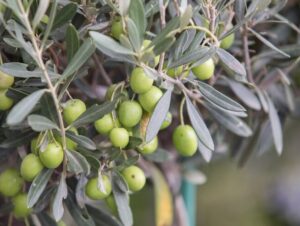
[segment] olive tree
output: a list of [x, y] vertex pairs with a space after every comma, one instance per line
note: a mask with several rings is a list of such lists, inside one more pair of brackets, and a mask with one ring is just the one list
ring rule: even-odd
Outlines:
[[[0, 156], [1, 166], [0, 183], [1, 203], [6, 203], [0, 210], [0, 216], [7, 225], [13, 225], [17, 220], [27, 225], [65, 225], [64, 213], [68, 212], [77, 226], [110, 225], [133, 225], [133, 215], [129, 204], [130, 195], [141, 190], [146, 184], [153, 188], [155, 200], [155, 226], [187, 225], [183, 216], [186, 210], [178, 201], [180, 185], [184, 178], [191, 183], [201, 183], [201, 172], [197, 171], [199, 164], [212, 161], [215, 156], [223, 157], [231, 156], [237, 159], [237, 164], [244, 165], [251, 155], [264, 153], [274, 146], [279, 156], [284, 149], [282, 129], [286, 118], [290, 115], [297, 116], [297, 89], [290, 74], [298, 64], [300, 55], [299, 28], [280, 13], [287, 1], [280, 0], [113, 0], [0, 0]], [[284, 29], [289, 38], [282, 38], [275, 36]]]

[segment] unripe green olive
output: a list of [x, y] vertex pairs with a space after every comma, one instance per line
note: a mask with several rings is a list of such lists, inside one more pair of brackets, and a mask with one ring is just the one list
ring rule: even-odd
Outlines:
[[123, 34], [123, 28], [121, 19], [119, 17], [117, 18], [114, 20], [113, 20], [111, 28], [111, 32], [112, 36], [113, 37], [118, 40], [120, 39], [121, 34]]
[[[69, 138], [66, 137], [66, 146], [68, 150], [76, 150], [76, 149], [78, 145], [78, 144]], [[63, 141], [62, 143], [62, 138], [61, 136], [56, 134], [55, 137], [54, 135], [56, 141], [60, 143], [62, 146]], [[76, 134], [77, 136], [78, 134], [78, 132], [76, 128], [74, 127], [72, 127], [68, 130]]]
[[183, 78], [186, 78], [189, 74], [189, 70], [183, 71], [183, 66], [178, 66], [180, 67], [171, 68], [167, 70], [167, 75], [169, 75], [169, 76], [174, 78], [178, 77], [183, 76]]
[[111, 142], [114, 147], [121, 148], [121, 149], [126, 147], [128, 145], [129, 141], [129, 135], [128, 131], [124, 128], [113, 128], [110, 133], [109, 137]]
[[0, 174], [0, 193], [2, 193], [2, 195], [9, 197], [15, 196], [21, 189], [23, 185], [23, 180], [20, 175], [18, 171], [16, 169], [10, 168], [11, 169], [7, 169]]
[[190, 156], [194, 155], [197, 149], [198, 145], [198, 139], [196, 134], [194, 130], [191, 126], [187, 125], [180, 125], [174, 130], [172, 138], [173, 139], [173, 143], [176, 149], [181, 155], [186, 156]]
[[139, 95], [138, 99], [144, 110], [148, 112], [153, 112], [159, 100], [163, 95], [162, 91], [157, 87], [156, 86], [152, 86], [150, 90], [147, 92]]
[[[143, 41], [141, 50], [144, 51], [146, 52], [144, 53], [148, 53], [153, 55], [154, 57], [154, 53], [153, 51], [154, 47], [148, 48], [147, 47], [151, 44], [151, 40], [147, 40], [147, 39]], [[154, 67], [156, 67], [157, 66], [159, 62], [160, 56], [158, 55], [159, 56], [155, 56], [154, 59], [154, 65], [150, 65]]]
[[31, 213], [32, 209], [27, 206], [27, 194], [25, 193], [20, 193], [14, 197], [13, 198], [12, 200], [14, 208], [13, 209], [14, 216], [17, 218], [24, 218], [28, 216]]
[[14, 82], [14, 77], [7, 74], [1, 71], [0, 72], [0, 89], [6, 89], [10, 87], [11, 87]]
[[215, 68], [215, 66], [212, 58], [211, 58], [207, 60], [207, 61], [200, 65], [193, 67], [192, 70], [193, 74], [199, 79], [201, 80], [205, 80], [209, 79], [213, 76]]
[[37, 156], [34, 154], [28, 154], [22, 161], [20, 169], [21, 176], [27, 181], [31, 181], [42, 171], [44, 167], [38, 156]]
[[113, 214], [117, 215], [118, 211], [116, 202], [114, 197], [112, 194], [108, 196], [105, 200], [106, 203], [109, 208], [112, 212]]
[[13, 104], [13, 100], [6, 95], [7, 91], [7, 89], [3, 89], [2, 91], [0, 88], [0, 111], [4, 111], [10, 109]]
[[155, 138], [146, 144], [144, 145], [140, 148], [139, 147], [139, 152], [143, 154], [150, 154], [156, 151], [158, 147], [158, 140], [157, 135]]
[[58, 222], [57, 221], [57, 226], [67, 226], [65, 222], [61, 220]]
[[103, 199], [107, 197], [111, 194], [112, 188], [111, 182], [110, 182], [109, 178], [105, 175], [103, 175], [102, 178], [103, 185], [105, 190], [105, 192], [101, 191], [98, 187], [98, 179], [99, 178], [95, 177], [89, 180], [85, 187], [85, 192], [88, 197], [93, 200], [98, 200]]
[[127, 128], [133, 127], [139, 123], [142, 117], [142, 112], [143, 114], [142, 108], [138, 102], [134, 101], [129, 101], [129, 100], [121, 103], [118, 109], [118, 117], [121, 123], [124, 127], [129, 127]]
[[130, 86], [133, 91], [138, 94], [142, 94], [145, 93], [150, 90], [153, 85], [153, 79], [146, 75], [143, 69], [139, 67], [136, 67], [132, 72], [130, 78]]
[[69, 125], [77, 119], [80, 115], [86, 111], [86, 106], [84, 102], [78, 99], [73, 99], [66, 102], [63, 111], [63, 117], [66, 123]]
[[169, 111], [167, 114], [167, 115], [160, 128], [160, 130], [166, 129], [171, 123], [172, 121], [172, 115]]
[[144, 173], [139, 167], [135, 166], [130, 166], [124, 169], [123, 169], [121, 173], [127, 183], [129, 188], [132, 192], [136, 192], [140, 190], [144, 187], [146, 180], [145, 174]]
[[228, 49], [233, 45], [235, 38], [235, 34], [233, 33], [229, 35], [223, 39], [221, 41], [220, 47], [224, 49]]
[[0, 13], [4, 13], [6, 9], [5, 5], [1, 3], [0, 4]]
[[44, 151], [40, 151], [39, 156], [44, 166], [51, 169], [57, 168], [63, 161], [64, 155], [63, 149], [59, 143], [49, 143], [45, 149]]
[[109, 133], [114, 127], [114, 124], [113, 119], [111, 114], [106, 114], [101, 118], [96, 121], [95, 120], [94, 126], [98, 133], [105, 135]]

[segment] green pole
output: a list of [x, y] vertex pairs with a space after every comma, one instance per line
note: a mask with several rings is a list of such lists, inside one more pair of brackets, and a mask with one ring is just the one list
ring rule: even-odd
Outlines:
[[196, 214], [197, 192], [197, 186], [184, 179], [183, 178], [181, 189], [181, 193], [182, 193], [186, 208], [187, 212], [188, 220], [189, 221], [188, 226], [196, 226]]

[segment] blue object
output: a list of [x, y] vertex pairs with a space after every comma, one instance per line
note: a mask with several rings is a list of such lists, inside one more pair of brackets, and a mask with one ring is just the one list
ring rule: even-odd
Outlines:
[[185, 204], [187, 210], [187, 214], [189, 223], [188, 226], [196, 226], [196, 214], [197, 192], [197, 186], [184, 179], [183, 178], [182, 184], [181, 191]]

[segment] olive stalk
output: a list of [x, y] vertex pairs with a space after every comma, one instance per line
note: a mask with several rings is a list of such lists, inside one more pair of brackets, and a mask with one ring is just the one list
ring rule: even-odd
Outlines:
[[[60, 106], [58, 98], [55, 87], [52, 83], [44, 62], [43, 63], [42, 54], [42, 48], [39, 48], [34, 32], [30, 24], [28, 16], [21, 1], [19, 0], [18, 0], [18, 4], [20, 9], [21, 14], [20, 16], [23, 20], [23, 24], [28, 32], [31, 42], [36, 53], [36, 62], [42, 71], [48, 87], [50, 93], [54, 102], [56, 112], [58, 117], [61, 136], [62, 138], [62, 144], [64, 152], [66, 152], [66, 134], [62, 115], [60, 110]], [[66, 169], [67, 158], [64, 154], [64, 159], [63, 170], [65, 173]]]

